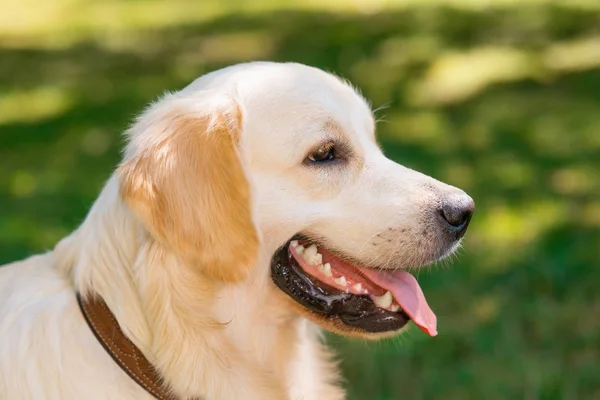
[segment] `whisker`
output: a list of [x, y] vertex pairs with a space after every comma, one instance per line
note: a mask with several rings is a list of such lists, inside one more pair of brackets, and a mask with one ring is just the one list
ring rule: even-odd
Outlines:
[[375, 114], [380, 111], [389, 108], [391, 105], [391, 101], [389, 101], [378, 107], [373, 110], [372, 113]]

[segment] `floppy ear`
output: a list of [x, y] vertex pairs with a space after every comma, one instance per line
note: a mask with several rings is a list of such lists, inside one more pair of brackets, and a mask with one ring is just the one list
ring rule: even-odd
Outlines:
[[231, 99], [215, 106], [215, 101], [179, 98], [171, 95], [160, 101], [143, 114], [128, 132], [129, 142], [124, 160], [118, 169], [121, 196], [128, 206], [143, 223], [153, 237], [171, 249], [183, 260], [198, 267], [204, 274], [222, 281], [235, 282], [247, 277], [257, 258], [259, 239], [252, 217], [251, 192], [238, 151], [239, 139], [242, 128], [241, 108]]

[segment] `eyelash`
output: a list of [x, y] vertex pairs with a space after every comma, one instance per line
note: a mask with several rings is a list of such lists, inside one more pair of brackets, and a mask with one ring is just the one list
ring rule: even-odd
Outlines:
[[335, 147], [333, 143], [329, 143], [310, 153], [307, 157], [307, 161], [314, 164], [325, 163], [335, 161], [338, 157]]

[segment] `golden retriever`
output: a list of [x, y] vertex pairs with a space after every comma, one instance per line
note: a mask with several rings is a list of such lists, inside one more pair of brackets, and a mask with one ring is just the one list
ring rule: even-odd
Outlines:
[[345, 398], [334, 360], [321, 342], [320, 328], [372, 340], [397, 334], [411, 320], [427, 334], [436, 336], [436, 320], [415, 278], [406, 271], [446, 257], [458, 247], [475, 207], [472, 199], [462, 191], [386, 159], [375, 139], [375, 122], [368, 103], [346, 82], [318, 69], [294, 63], [255, 62], [237, 65], [204, 75], [179, 92], [167, 94], [143, 112], [126, 134], [128, 140], [122, 163], [108, 181], [81, 226], [50, 251], [0, 268], [0, 399], [148, 399], [153, 397], [121, 370], [90, 331], [78, 307], [75, 294], [102, 296], [126, 335], [152, 363], [176, 398], [213, 400], [316, 399], [335, 400]]

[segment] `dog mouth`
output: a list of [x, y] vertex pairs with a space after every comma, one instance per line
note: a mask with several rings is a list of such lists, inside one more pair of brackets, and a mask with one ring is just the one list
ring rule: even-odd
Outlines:
[[431, 336], [437, 335], [437, 321], [435, 315], [428, 305], [422, 291], [415, 278], [407, 272], [399, 270], [386, 270], [369, 268], [356, 265], [336, 253], [313, 241], [297, 236], [290, 240], [274, 254], [271, 264], [272, 280], [282, 291], [311, 312], [326, 318], [337, 319], [349, 327], [371, 333], [378, 333], [396, 331], [402, 328], [411, 320], [422, 330]]

